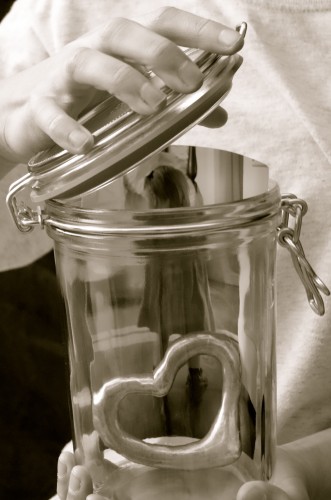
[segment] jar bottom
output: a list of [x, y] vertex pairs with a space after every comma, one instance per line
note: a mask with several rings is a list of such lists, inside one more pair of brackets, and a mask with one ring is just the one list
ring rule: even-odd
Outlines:
[[[241, 485], [248, 481], [260, 479], [257, 468], [252, 460], [244, 452], [235, 463], [230, 466], [191, 471], [158, 469], [133, 463], [109, 449], [104, 452], [105, 460], [120, 465], [120, 468], [110, 473], [103, 484], [95, 487], [95, 492], [112, 500], [156, 500], [171, 500], [175, 498], [179, 500], [200, 500], [204, 498], [211, 500], [234, 500]], [[145, 440], [152, 443], [172, 445], [186, 444], [194, 440], [186, 437], [177, 436], [156, 438]]]

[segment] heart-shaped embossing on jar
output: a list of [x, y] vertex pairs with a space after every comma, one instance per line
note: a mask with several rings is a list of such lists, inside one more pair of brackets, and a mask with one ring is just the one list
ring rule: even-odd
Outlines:
[[[93, 396], [93, 415], [95, 427], [105, 445], [119, 453], [131, 461], [149, 466], [163, 468], [193, 470], [228, 465], [238, 459], [241, 453], [241, 446], [239, 424], [239, 400], [241, 388], [241, 379], [240, 360], [237, 341], [224, 334], [203, 333], [190, 334], [176, 340], [167, 350], [162, 361], [155, 370], [152, 376], [143, 376], [115, 378], [104, 384], [100, 390]], [[173, 446], [147, 443], [130, 435], [121, 428], [118, 418], [118, 409], [120, 401], [130, 393], [162, 397], [166, 396], [172, 385], [177, 372], [189, 359], [198, 355], [208, 355], [217, 359], [220, 363], [223, 373], [222, 401], [219, 410], [209, 431], [203, 438], [188, 444]]]

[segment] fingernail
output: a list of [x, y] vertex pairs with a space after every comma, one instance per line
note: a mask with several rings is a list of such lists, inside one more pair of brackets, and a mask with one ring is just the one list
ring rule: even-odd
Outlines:
[[221, 31], [219, 35], [219, 41], [223, 44], [228, 47], [231, 47], [237, 43], [241, 37], [240, 33], [234, 30], [225, 28]]
[[73, 493], [75, 493], [79, 491], [81, 483], [80, 479], [72, 472], [70, 476], [69, 485], [69, 490]]
[[181, 80], [185, 85], [193, 90], [194, 89], [198, 88], [201, 84], [203, 80], [203, 75], [199, 69], [196, 65], [189, 61], [186, 61], [179, 67], [178, 74]]
[[67, 474], [67, 467], [65, 463], [61, 460], [61, 458], [60, 456], [58, 462], [57, 475], [58, 479], [63, 479]]
[[141, 88], [140, 93], [141, 97], [146, 104], [156, 109], [163, 105], [166, 101], [166, 96], [162, 92], [155, 88], [151, 84], [146, 82]]
[[245, 38], [247, 30], [247, 24], [246, 22], [242, 22], [242, 23], [236, 26], [236, 30], [240, 35], [243, 38]]
[[89, 135], [84, 131], [78, 129], [74, 129], [69, 135], [69, 140], [71, 145], [78, 150], [84, 150], [88, 145], [89, 147], [91, 143], [91, 139]]

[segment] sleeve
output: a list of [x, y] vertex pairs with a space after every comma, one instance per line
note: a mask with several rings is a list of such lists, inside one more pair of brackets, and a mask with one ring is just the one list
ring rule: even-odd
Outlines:
[[8, 14], [4, 18], [0, 25], [0, 78], [5, 78], [33, 65], [56, 52], [65, 45], [88, 31], [105, 22], [112, 15], [124, 15], [125, 11], [122, 6], [108, 0], [99, 0], [95, 3], [88, 0], [16, 0]]
[[[58, 51], [61, 47], [104, 21], [109, 14], [110, 0], [99, 0], [93, 3], [88, 0], [16, 0], [9, 11], [0, 24], [0, 79], [4, 79], [20, 72], [30, 67]], [[0, 169], [7, 172], [0, 182], [0, 227], [1, 231], [0, 246], [0, 272], [27, 265], [43, 255], [52, 248], [52, 243], [45, 231], [37, 230], [27, 234], [22, 234], [17, 230], [6, 206], [6, 196], [11, 183], [26, 174], [26, 166], [18, 165], [9, 169], [6, 161], [0, 158]]]
[[36, 3], [32, 0], [16, 0], [8, 14], [4, 18], [0, 24], [0, 78], [5, 78], [17, 73], [47, 57], [48, 55], [40, 40], [37, 35], [33, 26], [36, 13]]
[[[16, 0], [8, 14], [3, 19], [0, 25], [0, 79], [4, 79], [27, 68], [47, 57], [48, 53], [38, 37], [34, 28], [37, 0]], [[0, 182], [0, 226], [1, 230], [0, 253], [0, 272], [27, 265], [50, 250], [52, 246], [51, 242], [45, 233], [41, 231], [26, 235], [21, 233], [17, 230], [6, 206], [6, 196], [11, 183], [26, 173], [26, 167], [22, 164], [8, 170], [7, 161], [0, 158], [0, 169], [8, 172]]]
[[[0, 25], [0, 63], [4, 63], [5, 73], [1, 74], [0, 69], [0, 77], [8, 75], [27, 67], [58, 51], [65, 45], [87, 32], [104, 23], [112, 17], [129, 17], [133, 19], [140, 17], [151, 11], [149, 0], [140, 0], [136, 2], [129, 0], [122, 0], [118, 2], [111, 0], [98, 0], [94, 2], [87, 0], [16, 0], [11, 9]], [[159, 7], [166, 4], [166, 0], [159, 0]]]

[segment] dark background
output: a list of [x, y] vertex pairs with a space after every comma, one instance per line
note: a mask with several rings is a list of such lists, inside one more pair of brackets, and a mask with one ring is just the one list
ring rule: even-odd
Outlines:
[[[0, 273], [0, 451], [0, 498], [6, 500], [46, 500], [56, 493], [56, 469], [58, 456], [65, 443], [71, 438], [66, 381], [66, 349], [63, 332], [64, 317], [62, 300], [57, 286], [53, 254], [51, 253], [27, 267], [7, 272]], [[0, 7], [0, 18], [4, 16], [13, 2], [2, 0]]]
[[8, 11], [13, 3], [13, 0], [2, 0], [0, 7], [0, 12], [1, 20], [4, 16]]
[[66, 379], [66, 351], [63, 332], [64, 316], [61, 297], [57, 287], [54, 265], [53, 254], [49, 254], [29, 266], [0, 274], [0, 434], [1, 451], [0, 466], [0, 498], [8, 500], [46, 500], [56, 492], [56, 468], [58, 455], [66, 442], [70, 440], [70, 426]]

